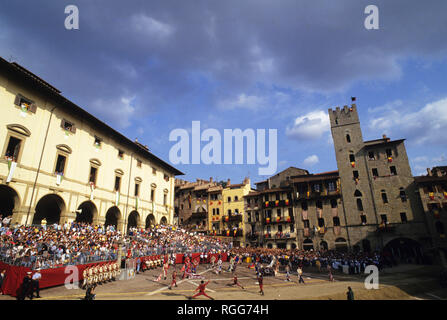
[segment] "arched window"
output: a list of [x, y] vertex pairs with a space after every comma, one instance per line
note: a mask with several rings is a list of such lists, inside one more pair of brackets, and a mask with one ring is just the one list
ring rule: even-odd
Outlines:
[[346, 139], [347, 143], [351, 143], [351, 139], [349, 134], [346, 134]]

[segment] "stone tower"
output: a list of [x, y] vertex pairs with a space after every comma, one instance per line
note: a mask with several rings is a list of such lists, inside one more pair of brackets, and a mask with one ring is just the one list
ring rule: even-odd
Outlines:
[[[369, 238], [368, 235], [374, 232], [375, 227], [366, 227], [371, 224], [377, 225], [378, 221], [369, 181], [367, 167], [365, 162], [364, 145], [357, 108], [355, 104], [340, 109], [338, 106], [335, 110], [329, 109], [329, 114], [332, 134], [335, 150], [337, 164], [339, 172], [343, 204], [345, 212], [348, 238], [348, 242], [351, 247], [357, 245], [365, 249], [369, 245], [366, 243], [362, 243], [363, 239]], [[377, 242], [373, 239], [369, 239], [371, 247], [371, 242]]]
[[408, 242], [411, 251], [417, 250], [424, 241], [427, 234], [423, 213], [415, 193], [414, 179], [412, 175], [403, 139], [392, 141], [384, 135], [381, 139], [367, 141], [363, 140], [356, 104], [352, 104], [343, 108], [329, 109], [330, 122], [340, 180], [343, 203], [347, 228], [348, 244], [353, 247], [367, 251], [381, 249], [387, 245], [392, 252], [391, 247], [396, 248], [400, 251], [404, 242]]

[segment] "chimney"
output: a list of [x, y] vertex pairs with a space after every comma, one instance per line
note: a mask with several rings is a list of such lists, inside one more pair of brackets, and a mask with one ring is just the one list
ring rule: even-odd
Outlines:
[[227, 187], [230, 186], [231, 183], [229, 178], [227, 181]]

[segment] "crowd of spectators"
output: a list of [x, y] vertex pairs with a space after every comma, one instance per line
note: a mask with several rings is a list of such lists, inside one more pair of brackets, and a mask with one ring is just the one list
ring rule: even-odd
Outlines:
[[123, 256], [133, 258], [154, 255], [179, 253], [214, 252], [229, 250], [232, 246], [215, 238], [195, 234], [173, 226], [163, 226], [159, 225], [146, 229], [131, 228], [126, 235], [111, 226], [94, 225], [74, 222], [62, 224], [31, 226], [16, 225], [12, 226], [8, 220], [6, 224], [0, 219], [1, 223], [0, 230], [0, 260], [8, 264], [43, 269], [70, 265], [83, 264], [92, 262], [116, 260], [120, 249]]

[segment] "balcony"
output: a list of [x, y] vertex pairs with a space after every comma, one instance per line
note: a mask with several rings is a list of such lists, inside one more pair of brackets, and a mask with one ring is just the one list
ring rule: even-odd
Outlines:
[[283, 240], [292, 239], [296, 237], [296, 235], [295, 233], [285, 232], [277, 232], [275, 235], [274, 239], [277, 240]]
[[266, 201], [265, 200], [262, 207], [265, 208], [272, 208], [279, 207], [290, 206], [292, 203], [292, 201], [288, 199], [284, 200]]
[[269, 218], [265, 218], [264, 221], [265, 224], [269, 224], [286, 223], [294, 223], [294, 217], [288, 216], [285, 217], [281, 216], [282, 217]]
[[239, 237], [243, 236], [243, 234], [242, 229], [236, 229], [234, 230], [225, 230], [222, 232], [222, 236], [231, 237]]

